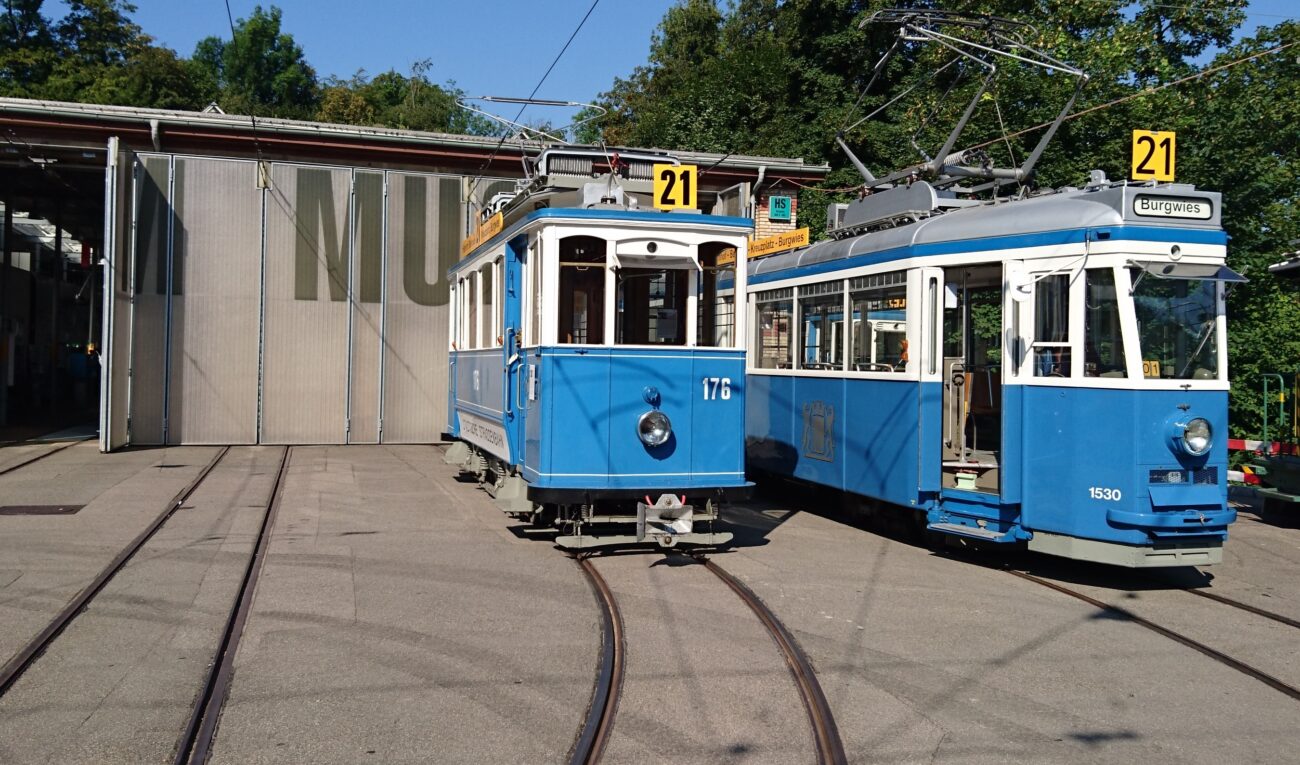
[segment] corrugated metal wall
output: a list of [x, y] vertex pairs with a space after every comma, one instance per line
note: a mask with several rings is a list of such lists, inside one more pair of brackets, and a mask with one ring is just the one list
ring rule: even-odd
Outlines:
[[250, 444], [257, 441], [257, 393], [261, 250], [261, 193], [256, 187], [255, 166], [250, 163], [214, 159], [176, 158], [174, 168], [175, 228], [172, 236], [175, 271], [172, 288], [167, 433], [168, 443]]
[[[114, 381], [124, 377], [120, 368], [129, 358], [130, 374], [125, 405], [129, 412], [129, 444], [436, 442], [446, 426], [448, 287], [445, 273], [456, 262], [464, 224], [464, 180], [460, 177], [284, 163], [269, 163], [270, 188], [261, 188], [256, 162], [144, 153], [134, 163], [130, 193], [129, 265], [115, 298], [117, 329], [129, 348], [114, 348]], [[129, 288], [135, 303], [123, 301]]]

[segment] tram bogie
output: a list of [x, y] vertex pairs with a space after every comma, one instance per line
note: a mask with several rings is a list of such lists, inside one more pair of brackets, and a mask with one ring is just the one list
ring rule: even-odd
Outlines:
[[[729, 541], [730, 533], [713, 530], [720, 500], [746, 495], [752, 486], [744, 477], [744, 314], [735, 310], [734, 294], [743, 294], [745, 253], [752, 222], [747, 219], [650, 210], [650, 164], [677, 162], [668, 155], [627, 155], [612, 161], [604, 152], [570, 147], [546, 150], [536, 162], [541, 174], [514, 199], [502, 203], [494, 228], [453, 270], [450, 430], [459, 441], [446, 458], [474, 475], [505, 513], [557, 531], [556, 544], [568, 548], [634, 543], [719, 545]], [[593, 178], [592, 168], [611, 161], [615, 172]]]

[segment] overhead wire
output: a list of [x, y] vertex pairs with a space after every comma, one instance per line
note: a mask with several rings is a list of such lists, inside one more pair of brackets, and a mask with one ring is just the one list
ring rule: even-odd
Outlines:
[[[564, 45], [548, 67], [526, 100], [531, 100], [540, 89], [598, 5], [601, 0], [593, 0], [591, 5], [573, 31]], [[471, 200], [484, 171], [498, 155], [508, 136], [503, 134], [491, 154], [480, 167], [467, 193], [466, 201]], [[526, 102], [520, 108], [513, 121], [518, 122], [528, 105]]]
[[[1068, 121], [1095, 112], [1100, 111], [1170, 88], [1235, 67], [1253, 60], [1277, 53], [1299, 45], [1300, 40], [1279, 45], [1166, 83], [1149, 87], [1137, 92], [1069, 114], [1062, 121]], [[969, 147], [970, 150], [983, 148], [1037, 131], [1052, 125], [1052, 120]], [[842, 193], [861, 190], [862, 185], [830, 189], [807, 185], [783, 176], [780, 180], [790, 183], [801, 189], [826, 193]]]
[[[258, 134], [257, 125], [252, 102], [250, 100], [249, 107], [249, 116], [254, 146], [254, 150], [257, 158], [259, 175], [265, 171], [264, 166], [264, 157]], [[236, 33], [234, 20], [229, 0], [224, 0], [229, 25], [231, 33], [231, 43], [233, 44]]]

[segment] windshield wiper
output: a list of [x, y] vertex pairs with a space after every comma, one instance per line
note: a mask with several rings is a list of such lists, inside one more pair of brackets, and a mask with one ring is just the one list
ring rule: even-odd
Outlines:
[[1202, 332], [1198, 335], [1199, 341], [1195, 351], [1189, 358], [1177, 375], [1177, 379], [1186, 379], [1184, 376], [1194, 361], [1198, 359], [1206, 344], [1212, 335], [1216, 325], [1215, 319], [1211, 319], [1204, 322]]

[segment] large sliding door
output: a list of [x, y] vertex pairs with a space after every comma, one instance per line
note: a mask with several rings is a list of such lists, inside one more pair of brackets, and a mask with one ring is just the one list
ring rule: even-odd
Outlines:
[[[130, 444], [247, 444], [414, 443], [438, 441], [446, 426], [448, 287], [446, 272], [456, 261], [464, 226], [466, 185], [463, 178], [367, 169], [274, 163], [154, 154], [133, 155], [113, 145], [108, 173], [106, 234], [105, 359], [103, 449]], [[482, 183], [479, 192], [494, 190], [501, 182]]]

